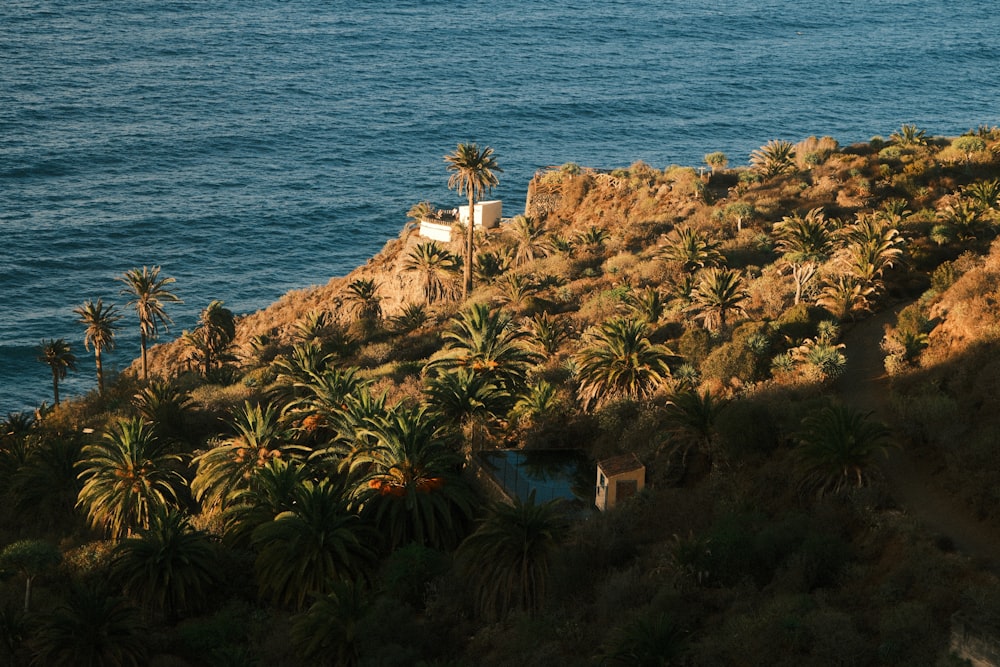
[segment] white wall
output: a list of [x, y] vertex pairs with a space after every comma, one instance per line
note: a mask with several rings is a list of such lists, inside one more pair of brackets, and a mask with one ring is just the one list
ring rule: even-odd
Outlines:
[[451, 242], [451, 225], [426, 221], [420, 221], [419, 236], [445, 243]]
[[[475, 206], [475, 225], [489, 228], [493, 228], [499, 225], [502, 214], [502, 200], [491, 200], [489, 201], [478, 202]], [[458, 218], [460, 222], [466, 223], [468, 219], [468, 205], [460, 206], [458, 210]]]

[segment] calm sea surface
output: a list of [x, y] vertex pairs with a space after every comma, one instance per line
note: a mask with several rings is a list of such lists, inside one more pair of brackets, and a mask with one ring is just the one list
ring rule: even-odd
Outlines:
[[[624, 166], [641, 159], [655, 166], [700, 164], [706, 152], [723, 150], [734, 164], [745, 164], [751, 150], [776, 137], [796, 141], [810, 135], [831, 135], [844, 144], [888, 134], [909, 121], [935, 134], [958, 134], [981, 124], [1000, 125], [1000, 21], [993, 1], [835, 0], [814, 4], [794, 0], [535, 2], [520, 0], [370, 3], [335, 0], [98, 0], [2, 0], [0, 15], [0, 415], [51, 400], [49, 368], [35, 360], [40, 340], [60, 336], [72, 341], [81, 363], [63, 386], [71, 396], [95, 387], [91, 361], [71, 308], [97, 296], [122, 304], [114, 277], [133, 266], [161, 265], [185, 303], [169, 307], [176, 322], [169, 336], [192, 326], [199, 310], [217, 297], [238, 313], [260, 309], [288, 290], [325, 282], [362, 262], [402, 229], [406, 208], [423, 198], [454, 207], [442, 156], [463, 140], [494, 146], [504, 172], [497, 194], [509, 215], [521, 209], [528, 179], [537, 168], [572, 161], [596, 167]], [[120, 369], [139, 353], [133, 316], [109, 365]]]

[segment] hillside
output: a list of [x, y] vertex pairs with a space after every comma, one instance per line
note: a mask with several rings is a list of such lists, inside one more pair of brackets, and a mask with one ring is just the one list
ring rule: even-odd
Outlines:
[[[11, 416], [2, 435], [3, 545], [24, 537], [59, 548], [63, 564], [38, 574], [36, 615], [19, 617], [27, 631], [1, 643], [17, 658], [43, 655], [58, 609], [73, 607], [72, 586], [126, 580], [125, 590], [101, 593], [152, 630], [145, 655], [160, 664], [514, 664], [865, 665], [960, 664], [950, 653], [952, 618], [970, 618], [983, 629], [1000, 622], [1000, 593], [990, 549], [1000, 531], [997, 507], [995, 352], [1000, 294], [1000, 130], [988, 127], [948, 140], [906, 125], [890, 138], [841, 148], [832, 138], [770, 143], [752, 154], [750, 167], [728, 168], [725, 155], [708, 154], [705, 168], [645, 165], [603, 171], [569, 164], [534, 175], [523, 215], [476, 237], [475, 291], [460, 299], [462, 243], [431, 244], [410, 224], [365, 265], [320, 287], [292, 292], [262, 311], [229, 322], [218, 309], [185, 338], [151, 348], [151, 380], [142, 380], [138, 361], [102, 395], [92, 395], [31, 419]], [[476, 452], [580, 450], [590, 463], [634, 453], [646, 468], [646, 489], [607, 512], [567, 515], [558, 503], [490, 503], [490, 487], [473, 476]], [[173, 583], [143, 576], [143, 548], [181, 538], [204, 564]]]

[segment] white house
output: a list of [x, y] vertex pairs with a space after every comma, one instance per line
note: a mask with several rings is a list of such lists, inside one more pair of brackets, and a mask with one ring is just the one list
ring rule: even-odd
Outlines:
[[[433, 219], [421, 219], [420, 224], [419, 235], [433, 240], [448, 243], [452, 240], [452, 225], [456, 222], [465, 224], [468, 220], [468, 206], [462, 206], [457, 209], [457, 219], [454, 214], [439, 211]], [[474, 223], [476, 227], [494, 228], [499, 225], [502, 215], [502, 202], [498, 200], [478, 202], [474, 208]]]

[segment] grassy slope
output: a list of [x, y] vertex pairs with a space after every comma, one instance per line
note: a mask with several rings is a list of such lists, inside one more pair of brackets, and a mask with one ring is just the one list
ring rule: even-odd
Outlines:
[[[906, 263], [891, 270], [873, 308], [916, 299], [919, 324], [899, 323], [929, 333], [929, 347], [897, 370], [896, 432], [973, 512], [994, 521], [994, 407], [997, 263], [988, 246], [993, 222], [972, 238], [939, 244], [930, 237], [943, 209], [970, 183], [997, 177], [1000, 167], [989, 149], [967, 159], [942, 139], [925, 146], [861, 145], [835, 150], [829, 141], [806, 140], [797, 146], [798, 162], [790, 173], [755, 181], [748, 170], [726, 170], [703, 176], [686, 167], [660, 170], [641, 164], [611, 173], [552, 171], [533, 181], [528, 211], [564, 240], [598, 227], [609, 235], [602, 246], [554, 254], [516, 269], [546, 286], [530, 298], [512, 305], [501, 281], [479, 287], [469, 301], [491, 301], [525, 318], [544, 309], [566, 322], [573, 333], [537, 372], [558, 386], [562, 408], [547, 422], [525, 422], [496, 438], [497, 443], [531, 446], [569, 440], [597, 459], [626, 450], [638, 453], [648, 465], [653, 488], [635, 502], [578, 526], [555, 568], [549, 604], [541, 617], [492, 625], [473, 622], [462, 608], [461, 583], [446, 575], [426, 613], [399, 618], [400, 633], [426, 627], [448, 638], [446, 650], [424, 647], [425, 655], [452, 655], [479, 664], [579, 662], [649, 643], [662, 653], [679, 646], [692, 664], [930, 664], [945, 654], [949, 616], [958, 609], [990, 606], [962, 593], [994, 587], [992, 576], [898, 511], [885, 486], [820, 502], [799, 492], [789, 437], [803, 416], [826, 400], [828, 386], [807, 373], [771, 374], [769, 359], [816, 332], [816, 324], [831, 316], [819, 309], [791, 308], [792, 280], [779, 262], [772, 225], [784, 217], [821, 207], [828, 217], [848, 222], [897, 198], [908, 212], [897, 224], [906, 241]], [[650, 332], [696, 368], [701, 387], [735, 399], [718, 425], [725, 466], [693, 466], [678, 487], [665, 483], [670, 474], [662, 407], [666, 392], [645, 404], [612, 404], [591, 414], [578, 410], [566, 362], [584, 344], [579, 334], [613, 316], [630, 312], [629, 295], [651, 286], [666, 295], [675, 292], [679, 269], [659, 256], [669, 234], [678, 226], [697, 227], [719, 241], [727, 263], [747, 277], [747, 313], [728, 333], [707, 337], [675, 300]], [[288, 351], [296, 324], [312, 311], [327, 310], [349, 328], [354, 325], [344, 301], [346, 284], [360, 277], [379, 281], [387, 316], [420, 299], [415, 277], [401, 270], [402, 258], [418, 240], [406, 231], [366, 265], [326, 286], [291, 293], [272, 306], [240, 321], [237, 340], [243, 366], [231, 374], [232, 383], [206, 384], [189, 374], [178, 380], [196, 399], [199, 437], [211, 435], [229, 407], [259, 395], [270, 379], [265, 361]], [[439, 333], [462, 304], [449, 302], [430, 308], [430, 324], [409, 335], [354, 330], [360, 342], [343, 363], [360, 365], [394, 401], [418, 398], [420, 365], [440, 347]], [[177, 342], [153, 348], [156, 372], [171, 377], [184, 370], [183, 347]], [[496, 251], [514, 243], [506, 233], [492, 233], [479, 247]], [[761, 360], [746, 353], [749, 335], [765, 335], [767, 345]], [[75, 407], [99, 428], [105, 413], [87, 404]], [[267, 335], [265, 350], [250, 351], [253, 338]], [[820, 276], [838, 271], [835, 257], [820, 268]], [[70, 406], [60, 419], [75, 420]], [[121, 384], [122, 410], [129, 390]]]

